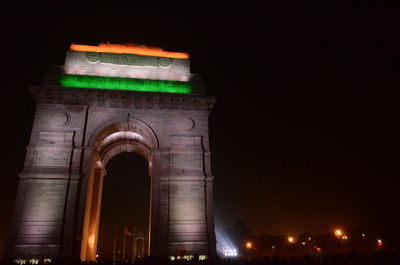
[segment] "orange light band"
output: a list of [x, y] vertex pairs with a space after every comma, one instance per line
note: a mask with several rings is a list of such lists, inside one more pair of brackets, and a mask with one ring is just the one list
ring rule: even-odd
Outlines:
[[88, 45], [72, 44], [70, 46], [70, 50], [75, 51], [92, 52], [96, 52], [128, 54], [132, 54], [152, 56], [173, 58], [182, 59], [188, 59], [189, 57], [188, 53], [176, 52], [171, 52], [165, 51], [161, 48], [153, 47], [145, 47], [133, 44], [113, 44], [101, 43], [97, 46]]

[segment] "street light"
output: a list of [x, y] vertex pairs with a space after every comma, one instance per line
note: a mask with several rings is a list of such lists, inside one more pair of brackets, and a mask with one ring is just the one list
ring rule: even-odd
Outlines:
[[294, 237], [290, 236], [288, 238], [288, 242], [292, 244], [294, 243]]
[[253, 246], [252, 242], [248, 241], [246, 243], [246, 249], [251, 249]]
[[334, 233], [335, 233], [336, 237], [340, 238], [341, 237], [343, 233], [342, 230], [338, 229], [336, 229]]

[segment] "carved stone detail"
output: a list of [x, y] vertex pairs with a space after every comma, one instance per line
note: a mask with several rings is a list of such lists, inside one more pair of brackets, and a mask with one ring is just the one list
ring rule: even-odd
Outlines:
[[30, 91], [39, 103], [49, 104], [90, 105], [101, 108], [118, 108], [139, 109], [168, 110], [206, 111], [211, 111], [217, 97], [211, 96], [197, 95], [187, 94], [151, 93], [115, 91], [107, 91], [106, 94], [104, 90], [76, 88], [72, 91], [62, 87], [49, 87], [30, 87]]

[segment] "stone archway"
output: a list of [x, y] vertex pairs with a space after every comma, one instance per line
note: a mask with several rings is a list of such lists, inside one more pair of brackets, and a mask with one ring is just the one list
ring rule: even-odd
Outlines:
[[213, 209], [213, 177], [211, 167], [208, 127], [208, 119], [216, 99], [212, 96], [204, 95], [205, 87], [200, 76], [190, 73], [190, 63], [188, 54], [163, 51], [159, 49], [139, 47], [141, 51], [145, 50], [147, 55], [137, 53], [136, 45], [101, 44], [100, 46], [72, 45], [66, 56], [65, 65], [49, 73], [49, 79], [41, 86], [33, 86], [29, 88], [36, 102], [36, 111], [29, 144], [27, 148], [24, 166], [20, 176], [12, 229], [7, 245], [6, 257], [10, 259], [19, 258], [66, 258], [94, 260], [97, 241], [97, 234], [102, 183], [105, 172], [104, 165], [119, 152], [136, 152], [148, 159], [151, 178], [151, 255], [163, 257], [184, 253], [189, 256], [195, 254], [212, 256], [216, 254]]
[[216, 255], [213, 210], [213, 177], [211, 173], [208, 131], [208, 117], [215, 99], [209, 96], [153, 93], [142, 94], [138, 92], [104, 91], [74, 88], [72, 98], [71, 89], [60, 87], [32, 87], [31, 91], [37, 100], [37, 109], [30, 143], [28, 147], [23, 171], [21, 172], [12, 230], [7, 250], [7, 258], [66, 257], [89, 260], [94, 260], [98, 217], [101, 197], [98, 192], [93, 194], [93, 187], [101, 190], [102, 179], [105, 173], [104, 166], [110, 158], [120, 152], [132, 151], [140, 154], [148, 160], [151, 179], [151, 241], [150, 254], [163, 257], [185, 253], [189, 255]]
[[[104, 176], [107, 174], [105, 169], [108, 162], [115, 156], [121, 153], [128, 152], [133, 152], [138, 154], [145, 158], [148, 162], [149, 177], [151, 177], [151, 171], [153, 163], [152, 154], [152, 150], [158, 150], [158, 145], [157, 138], [153, 131], [141, 121], [131, 118], [129, 122], [116, 123], [108, 126], [97, 133], [96, 137], [92, 139], [90, 145], [93, 146], [93, 153], [92, 164], [90, 169], [86, 199], [85, 214], [83, 228], [83, 235], [81, 247], [81, 252], [80, 256], [82, 260], [94, 260], [96, 259], [101, 205]], [[148, 238], [149, 245], [148, 249], [150, 250], [151, 220], [151, 201], [152, 195], [150, 192], [150, 208], [149, 240]]]

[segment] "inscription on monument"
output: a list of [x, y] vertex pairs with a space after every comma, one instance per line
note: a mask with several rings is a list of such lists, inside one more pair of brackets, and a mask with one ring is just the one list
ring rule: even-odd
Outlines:
[[23, 221], [59, 221], [62, 219], [64, 202], [65, 202], [65, 186], [64, 182], [56, 181], [52, 181], [48, 180], [34, 183], [31, 183], [27, 192], [27, 197], [31, 198], [25, 202], [24, 208], [24, 212]]
[[152, 56], [147, 56], [131, 54], [120, 54], [106, 53], [102, 53], [86, 52], [86, 58], [90, 63], [113, 64], [120, 65], [124, 65], [152, 67], [158, 67], [167, 68], [171, 66], [173, 61], [169, 58], [160, 58]]
[[173, 166], [174, 168], [183, 169], [202, 169], [202, 155], [198, 154], [190, 154], [183, 153], [179, 154], [175, 154], [173, 157]]
[[41, 167], [59, 167], [68, 166], [70, 153], [65, 149], [59, 149], [45, 148], [47, 149], [42, 149], [38, 151], [36, 158], [35, 165]]
[[172, 184], [171, 187], [171, 220], [197, 220], [203, 216], [204, 210], [204, 191], [201, 185], [193, 184]]

